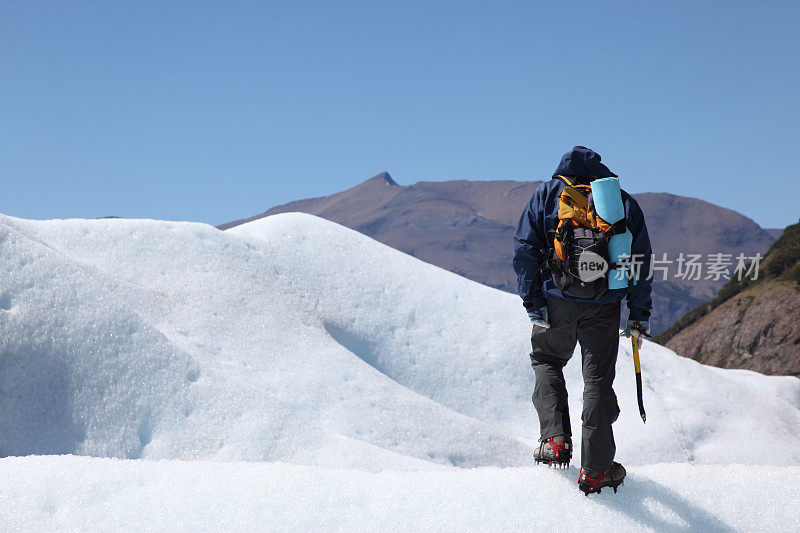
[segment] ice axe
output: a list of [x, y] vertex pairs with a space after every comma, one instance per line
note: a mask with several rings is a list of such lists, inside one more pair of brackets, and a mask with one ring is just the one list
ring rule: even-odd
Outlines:
[[646, 421], [646, 415], [643, 403], [642, 383], [640, 362], [639, 353], [639, 347], [641, 346], [642, 338], [648, 336], [646, 332], [636, 329], [623, 331], [623, 335], [631, 337], [635, 373], [637, 389], [637, 396], [639, 411], [644, 424]]

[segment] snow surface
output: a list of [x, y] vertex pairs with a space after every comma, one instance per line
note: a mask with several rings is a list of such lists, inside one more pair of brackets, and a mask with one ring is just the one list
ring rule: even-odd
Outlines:
[[1, 460], [0, 509], [13, 511], [0, 513], [0, 529], [41, 531], [64, 530], [185, 530], [250, 531], [254, 530], [307, 531], [498, 531], [502, 530], [595, 531], [731, 531], [796, 531], [800, 520], [800, 491], [796, 490], [800, 467], [737, 467], [738, 476], [732, 476], [730, 466], [663, 464], [639, 467], [631, 472], [617, 494], [607, 490], [587, 498], [575, 488], [576, 468], [565, 471], [537, 467], [457, 469], [441, 471], [385, 471], [381, 473], [272, 463], [226, 463], [99, 459], [69, 456], [53, 457], [36, 456]]
[[[576, 475], [529, 467], [539, 428], [530, 399], [534, 379], [528, 358], [530, 325], [516, 297], [475, 283], [407, 256], [353, 231], [310, 215], [291, 213], [266, 218], [223, 232], [204, 224], [122, 220], [29, 221], [0, 216], [0, 457], [59, 453], [144, 461], [121, 461], [68, 457], [9, 458], [0, 460], [1, 508], [28, 509], [30, 517], [0, 515], [9, 527], [52, 528], [139, 527], [149, 512], [162, 512], [172, 486], [185, 514], [162, 523], [192, 530], [191, 510], [245, 527], [252, 516], [270, 518], [272, 527], [477, 529], [570, 528], [568, 524], [620, 525], [614, 529], [682, 527], [792, 530], [799, 524], [797, 498], [775, 499], [800, 481], [800, 380], [716, 369], [680, 357], [662, 347], [646, 342], [641, 352], [648, 423], [642, 425], [637, 409], [630, 346], [622, 342], [615, 386], [623, 413], [615, 426], [618, 460], [628, 467], [629, 479], [615, 501], [603, 495], [588, 504], [574, 487]], [[582, 385], [578, 352], [566, 371], [574, 427], [579, 426]], [[761, 510], [744, 509], [748, 497], [762, 501]], [[576, 512], [569, 523], [555, 521], [569, 509]], [[601, 510], [604, 522], [585, 522]], [[436, 508], [454, 521], [436, 520]], [[555, 509], [541, 508], [552, 499], [559, 502]], [[103, 506], [119, 511], [103, 517]]]

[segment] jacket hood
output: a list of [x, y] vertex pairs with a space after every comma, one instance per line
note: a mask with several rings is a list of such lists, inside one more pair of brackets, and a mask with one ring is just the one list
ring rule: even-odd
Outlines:
[[619, 177], [609, 170], [605, 165], [601, 163], [601, 155], [590, 149], [582, 146], [575, 146], [571, 151], [564, 154], [556, 170], [553, 175], [583, 176], [595, 178]]

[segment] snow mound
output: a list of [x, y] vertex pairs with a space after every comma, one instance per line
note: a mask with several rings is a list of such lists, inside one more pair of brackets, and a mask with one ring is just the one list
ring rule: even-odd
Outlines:
[[0, 363], [0, 454], [4, 456], [46, 453], [72, 453], [133, 458], [140, 457], [145, 446], [160, 448], [160, 441], [153, 441], [153, 428], [179, 425], [191, 408], [192, 400], [188, 385], [198, 369], [192, 357], [175, 345], [134, 310], [151, 299], [147, 293], [91, 266], [77, 263], [50, 247], [4, 225], [0, 225]]
[[[0, 217], [0, 415], [7, 430], [0, 434], [0, 455], [63, 453], [122, 458], [268, 461], [381, 470], [528, 465], [539, 430], [530, 398], [534, 380], [529, 360], [529, 324], [517, 298], [428, 265], [336, 224], [308, 215], [291, 213], [269, 217], [223, 232], [203, 224], [120, 220], [29, 221]], [[705, 367], [649, 342], [641, 350], [648, 422], [643, 426], [637, 412], [630, 346], [622, 342], [615, 386], [623, 412], [615, 426], [619, 460], [630, 466], [660, 462], [800, 464], [800, 408], [800, 379], [777, 380]], [[574, 422], [581, 420], [580, 352], [566, 369]]]

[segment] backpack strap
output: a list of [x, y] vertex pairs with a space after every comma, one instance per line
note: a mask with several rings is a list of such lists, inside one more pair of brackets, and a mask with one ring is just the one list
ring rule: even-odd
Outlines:
[[561, 181], [567, 185], [567, 186], [577, 188], [582, 190], [585, 189], [590, 190], [592, 186], [588, 183], [583, 183], [578, 180], [574, 180], [564, 175], [559, 174], [553, 176], [553, 179], [557, 179]]
[[567, 185], [567, 186], [574, 187], [574, 185], [570, 179], [565, 176], [561, 175], [555, 175], [553, 179], [557, 179], [561, 181]]
[[611, 225], [611, 226], [608, 230], [604, 232], [604, 236], [607, 238], [620, 234], [624, 234], [627, 230], [626, 222], [625, 218], [624, 218]]

